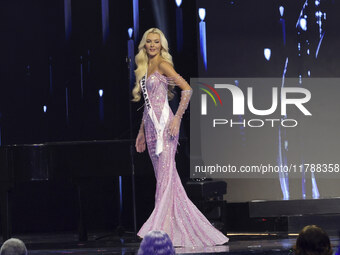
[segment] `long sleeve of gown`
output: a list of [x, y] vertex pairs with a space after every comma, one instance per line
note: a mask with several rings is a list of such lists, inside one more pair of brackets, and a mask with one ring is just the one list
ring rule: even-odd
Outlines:
[[188, 90], [182, 90], [181, 93], [181, 99], [179, 105], [179, 106], [175, 115], [176, 116], [180, 118], [182, 118], [185, 112], [188, 107], [192, 93], [192, 89]]
[[[181, 91], [181, 97], [180, 101], [179, 106], [175, 115], [176, 116], [180, 118], [182, 118], [185, 112], [188, 107], [193, 91], [191, 88], [190, 89]], [[181, 84], [187, 84], [187, 82], [182, 78], [183, 77], [179, 75], [175, 77], [171, 77], [167, 78], [168, 82], [170, 86], [177, 86]]]

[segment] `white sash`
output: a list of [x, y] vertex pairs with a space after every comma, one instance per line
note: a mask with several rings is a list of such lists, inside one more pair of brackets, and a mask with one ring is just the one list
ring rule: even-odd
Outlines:
[[158, 120], [150, 102], [146, 86], [147, 73], [146, 71], [145, 77], [144, 75], [140, 81], [140, 84], [145, 103], [146, 107], [147, 107], [148, 113], [154, 125], [157, 134], [156, 149], [155, 153], [158, 157], [163, 150], [163, 135], [165, 127], [166, 124], [169, 116], [169, 107], [167, 95], [165, 97], [165, 101], [163, 107], [162, 114], [161, 112], [160, 122], [158, 122]]

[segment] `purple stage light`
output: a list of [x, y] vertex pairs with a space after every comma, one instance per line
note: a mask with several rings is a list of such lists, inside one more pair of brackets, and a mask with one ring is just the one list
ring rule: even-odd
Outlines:
[[203, 59], [203, 62], [205, 70], [207, 70], [207, 57], [206, 38], [206, 24], [204, 21], [206, 15], [206, 11], [205, 8], [199, 8], [198, 12], [199, 14], [200, 20], [201, 20], [199, 24], [200, 43], [200, 47], [201, 55]]
[[109, 35], [109, 5], [108, 0], [101, 0], [102, 14], [102, 30], [103, 40], [103, 44], [105, 44]]
[[72, 29], [72, 15], [71, 4], [71, 0], [64, 0], [64, 13], [65, 31], [65, 39], [68, 41], [71, 35]]

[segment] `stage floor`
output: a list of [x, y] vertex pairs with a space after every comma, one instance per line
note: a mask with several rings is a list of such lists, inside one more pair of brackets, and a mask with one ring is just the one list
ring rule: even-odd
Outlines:
[[[24, 241], [29, 251], [29, 254], [85, 254], [119, 254], [130, 255], [137, 254], [139, 242], [133, 242], [128, 239], [120, 239], [116, 236], [109, 236], [97, 241], [96, 238], [107, 235], [108, 233], [89, 233], [89, 241], [85, 242], [77, 242], [77, 235], [68, 233], [49, 233], [47, 234], [15, 235], [14, 237], [18, 238]], [[274, 254], [282, 254], [287, 255], [295, 242], [296, 236], [282, 233], [255, 233], [251, 234], [247, 233], [229, 233], [230, 240], [228, 245], [204, 248], [176, 248], [176, 254], [216, 254], [220, 255], [225, 254], [265, 254], [269, 255]], [[339, 237], [332, 237], [331, 241], [336, 250], [339, 243]]]

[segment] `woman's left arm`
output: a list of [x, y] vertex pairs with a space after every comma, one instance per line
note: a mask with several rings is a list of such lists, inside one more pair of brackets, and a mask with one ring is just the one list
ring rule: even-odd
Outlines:
[[171, 123], [170, 122], [169, 132], [172, 137], [177, 136], [179, 132], [180, 127], [181, 119], [185, 112], [188, 106], [192, 93], [192, 89], [188, 83], [179, 75], [169, 63], [165, 62], [161, 62], [159, 66], [160, 71], [164, 73], [163, 74], [167, 76], [168, 80], [180, 87], [182, 91], [181, 92], [181, 99], [176, 113]]

